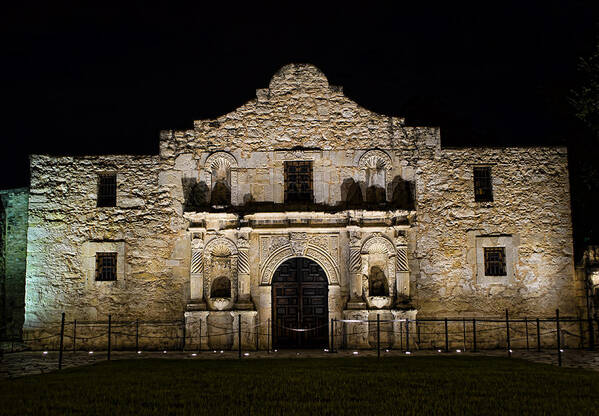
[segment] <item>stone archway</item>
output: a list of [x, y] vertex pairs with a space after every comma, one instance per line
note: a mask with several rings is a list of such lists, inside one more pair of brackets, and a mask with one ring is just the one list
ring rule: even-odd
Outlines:
[[294, 257], [283, 262], [275, 271], [272, 282], [272, 311], [273, 333], [273, 348], [321, 348], [326, 346], [328, 342], [328, 281], [324, 270], [314, 261], [304, 257]]

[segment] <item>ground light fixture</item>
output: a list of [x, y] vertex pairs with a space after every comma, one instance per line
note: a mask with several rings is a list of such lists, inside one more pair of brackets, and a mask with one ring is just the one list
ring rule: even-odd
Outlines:
[[143, 352], [141, 351], [137, 351], [137, 354], [141, 354]]
[[46, 355], [48, 354], [48, 351], [42, 351], [44, 352], [41, 354]]
[[357, 355], [360, 353], [357, 351], [353, 351], [353, 355]]
[[88, 353], [89, 355], [93, 355], [94, 352], [93, 351], [89, 351]]
[[198, 355], [196, 353], [192, 353], [192, 354], [190, 355], [194, 357]]
[[[463, 351], [461, 349], [457, 349], [456, 351], [457, 353], [461, 353]], [[511, 350], [510, 351], [511, 353]]]
[[167, 351], [165, 350], [163, 350], [163, 354], [167, 354]]
[[250, 354], [246, 352], [245, 354], [244, 352], [244, 356], [249, 356]]
[[412, 353], [410, 351], [406, 351], [405, 353], [406, 355], [410, 355]]

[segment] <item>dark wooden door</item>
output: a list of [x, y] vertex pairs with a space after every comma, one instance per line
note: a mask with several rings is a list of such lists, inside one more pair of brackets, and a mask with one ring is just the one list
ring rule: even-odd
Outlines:
[[319, 265], [310, 259], [302, 258], [296, 258], [285, 261], [277, 270], [273, 278], [272, 288], [273, 322], [273, 347], [278, 348], [321, 348], [328, 345], [328, 285], [325, 273]]

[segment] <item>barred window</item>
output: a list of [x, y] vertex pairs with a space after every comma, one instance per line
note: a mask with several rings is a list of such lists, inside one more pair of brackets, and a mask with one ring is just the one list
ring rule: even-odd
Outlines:
[[285, 190], [284, 192], [285, 202], [313, 202], [312, 161], [290, 161], [285, 163], [284, 167], [285, 179]]
[[96, 255], [96, 281], [113, 281], [117, 280], [116, 277], [117, 253], [113, 252], [97, 252]]
[[484, 256], [485, 276], [506, 276], [506, 268], [505, 247], [484, 247]]
[[100, 174], [98, 178], [98, 184], [97, 207], [112, 207], [116, 206], [116, 174]]
[[475, 199], [476, 202], [492, 202], [493, 200], [492, 178], [491, 173], [491, 167], [486, 166], [479, 166], [473, 168], [474, 185]]

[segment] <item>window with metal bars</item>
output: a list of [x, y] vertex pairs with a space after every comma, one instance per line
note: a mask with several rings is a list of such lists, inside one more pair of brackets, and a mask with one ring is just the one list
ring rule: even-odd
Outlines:
[[312, 167], [312, 161], [289, 161], [284, 164], [285, 183], [284, 194], [285, 202], [313, 202], [313, 190]]
[[96, 281], [113, 281], [117, 280], [116, 268], [117, 264], [117, 253], [113, 252], [97, 252], [96, 255]]
[[506, 276], [506, 268], [505, 247], [484, 247], [484, 256], [485, 276]]
[[491, 173], [491, 167], [487, 166], [478, 166], [473, 168], [474, 185], [475, 199], [476, 202], [492, 202], [493, 200], [492, 178]]
[[112, 207], [116, 206], [116, 174], [100, 174], [98, 178], [98, 184], [97, 207]]

